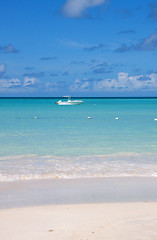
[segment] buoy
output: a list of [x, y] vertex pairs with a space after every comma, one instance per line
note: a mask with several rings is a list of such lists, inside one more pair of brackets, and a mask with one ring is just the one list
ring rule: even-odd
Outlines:
[[33, 117], [36, 119], [37, 119], [37, 117]]
[[119, 120], [119, 118], [117, 117], [114, 119]]
[[88, 119], [93, 119], [90, 117], [88, 117]]

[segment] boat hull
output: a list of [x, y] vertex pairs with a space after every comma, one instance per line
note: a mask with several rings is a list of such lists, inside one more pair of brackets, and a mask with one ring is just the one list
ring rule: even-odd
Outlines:
[[82, 103], [80, 102], [69, 102], [71, 103], [67, 102], [56, 102], [57, 105], [80, 105]]
[[80, 105], [80, 104], [84, 102], [80, 100], [75, 100], [71, 101], [73, 100], [64, 101], [58, 100], [60, 101], [56, 102], [56, 104], [61, 105]]

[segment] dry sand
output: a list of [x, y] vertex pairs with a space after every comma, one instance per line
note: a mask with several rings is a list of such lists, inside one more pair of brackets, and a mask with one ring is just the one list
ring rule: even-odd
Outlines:
[[157, 178], [133, 178], [125, 177], [127, 178], [73, 179], [66, 180], [60, 179], [43, 180], [31, 181], [7, 182], [0, 183], [0, 240], [157, 240]]
[[131, 203], [107, 203], [85, 204], [54, 205], [46, 206], [29, 207], [12, 209], [6, 209], [0, 210], [0, 239], [3, 240], [73, 240], [149, 240], [157, 240], [157, 202], [141, 202], [135, 203]]

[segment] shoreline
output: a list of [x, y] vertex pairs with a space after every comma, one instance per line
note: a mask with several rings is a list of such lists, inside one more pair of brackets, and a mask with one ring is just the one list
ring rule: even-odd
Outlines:
[[75, 156], [76, 157], [68, 156], [53, 156], [49, 155], [45, 156], [31, 155], [23, 155], [0, 157], [0, 182], [6, 181], [31, 180], [38, 180], [54, 178], [73, 179], [78, 178], [120, 177], [157, 177], [157, 166], [156, 161], [157, 157], [157, 153], [134, 153], [121, 152], [117, 153], [99, 155]]

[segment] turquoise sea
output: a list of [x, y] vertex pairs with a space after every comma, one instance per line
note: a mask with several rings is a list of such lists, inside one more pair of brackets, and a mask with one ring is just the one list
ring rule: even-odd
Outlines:
[[59, 106], [54, 103], [60, 98], [0, 98], [0, 181], [9, 181], [21, 179], [31, 179], [59, 177], [64, 178], [86, 177], [125, 176], [157, 176], [157, 119], [157, 98], [83, 98], [84, 104], [73, 106]]

